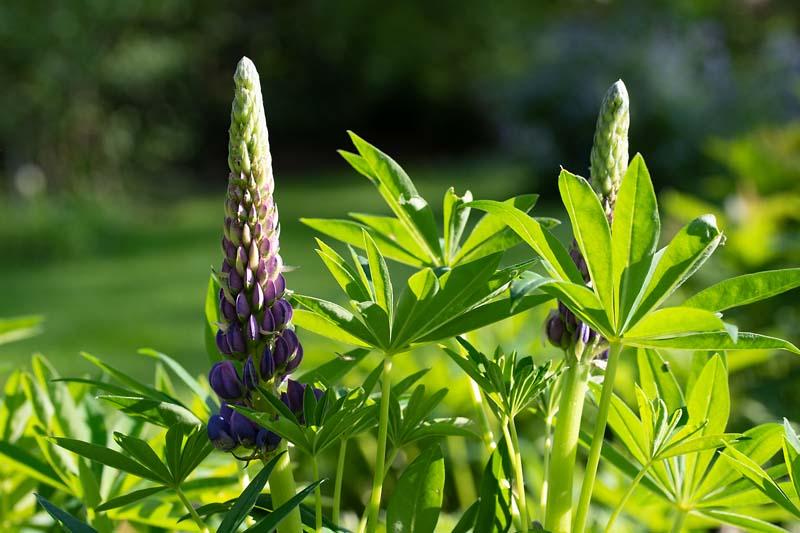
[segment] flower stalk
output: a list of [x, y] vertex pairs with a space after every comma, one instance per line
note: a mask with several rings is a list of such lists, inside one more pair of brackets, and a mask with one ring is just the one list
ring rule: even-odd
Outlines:
[[387, 444], [391, 387], [390, 374], [392, 366], [391, 356], [385, 355], [383, 365], [381, 383], [381, 398], [378, 435], [378, 440], [371, 496], [367, 511], [367, 529], [368, 533], [374, 533], [377, 529], [384, 478], [385, 462]]

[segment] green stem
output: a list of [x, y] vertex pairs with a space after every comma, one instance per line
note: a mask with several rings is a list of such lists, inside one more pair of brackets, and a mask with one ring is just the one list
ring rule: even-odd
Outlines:
[[554, 401], [555, 391], [551, 390], [551, 395], [547, 403], [547, 413], [545, 421], [545, 436], [543, 462], [543, 479], [540, 496], [540, 511], [542, 516], [546, 515], [548, 493], [549, 489], [550, 470], [551, 454], [553, 446], [553, 420], [556, 413], [554, 410]]
[[554, 533], [569, 533], [571, 529], [573, 506], [573, 485], [580, 428], [589, 376], [589, 365], [581, 363], [574, 358], [564, 372], [557, 419], [550, 458], [545, 528]]
[[[320, 486], [318, 484], [315, 490], [315, 531], [318, 533], [322, 532], [322, 498]], [[319, 479], [319, 471], [317, 459], [315, 455], [312, 459], [313, 478], [315, 481]]]
[[385, 480], [389, 473], [393, 464], [396, 458], [399, 453], [399, 449], [395, 448], [390, 451], [388, 455], [388, 459], [385, 463], [383, 477], [383, 481], [385, 484]]
[[518, 498], [518, 505], [520, 509], [520, 516], [523, 533], [527, 532], [530, 526], [530, 522], [528, 517], [527, 504], [527, 499], [524, 480], [524, 473], [521, 455], [521, 451], [514, 418], [510, 417], [508, 420], [508, 425], [511, 439], [514, 449], [513, 455], [515, 472], [515, 480], [517, 488]]
[[604, 532], [608, 533], [612, 531], [612, 526], [624, 508], [627, 502], [651, 465], [649, 461], [638, 473], [633, 480], [630, 486], [623, 496], [610, 517]]
[[680, 510], [676, 515], [674, 519], [672, 528], [670, 529], [671, 533], [681, 533], [684, 527], [688, 514], [685, 510]]
[[388, 430], [390, 399], [391, 390], [390, 375], [392, 364], [391, 356], [385, 355], [383, 363], [381, 390], [381, 399], [378, 435], [378, 442], [371, 496], [367, 512], [367, 532], [373, 533], [377, 527], [379, 516], [383, 482], [386, 449]]
[[[504, 438], [505, 445], [509, 456], [511, 458], [512, 462], [516, 452], [513, 441], [511, 437], [507, 422], [503, 420], [500, 425]], [[522, 529], [521, 510], [518, 498], [514, 497], [515, 501], [517, 501], [517, 505], [511, 507], [512, 518], [518, 529]], [[515, 468], [513, 464], [511, 468]]]
[[336, 473], [335, 482], [333, 501], [332, 518], [334, 524], [338, 526], [340, 525], [340, 516], [341, 496], [343, 479], [347, 445], [348, 441], [345, 439], [340, 444]]
[[208, 533], [209, 531], [207, 526], [198, 514], [188, 499], [180, 488], [181, 487], [176, 487], [175, 490], [178, 496], [188, 511], [190, 515], [195, 522], [203, 533]]
[[583, 482], [573, 530], [578, 533], [585, 531], [595, 480], [600, 458], [608, 416], [622, 345], [618, 342], [610, 342], [609, 354], [596, 421]]
[[[275, 509], [296, 495], [296, 487], [291, 466], [291, 462], [286, 441], [283, 438], [276, 452], [286, 451], [279, 460], [272, 472], [269, 481], [270, 491]], [[278, 525], [277, 530], [281, 533], [302, 533], [302, 525], [299, 508], [295, 507]]]

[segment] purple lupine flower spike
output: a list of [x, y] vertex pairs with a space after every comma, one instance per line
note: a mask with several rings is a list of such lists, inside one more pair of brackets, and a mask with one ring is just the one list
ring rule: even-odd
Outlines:
[[255, 390], [258, 385], [259, 381], [259, 377], [257, 373], [255, 364], [252, 357], [248, 357], [248, 358], [243, 367], [242, 376], [242, 380], [244, 385], [249, 392]]

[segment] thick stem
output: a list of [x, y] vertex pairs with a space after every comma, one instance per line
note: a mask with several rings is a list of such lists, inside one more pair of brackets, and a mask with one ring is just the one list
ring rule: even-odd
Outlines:
[[391, 391], [390, 374], [392, 363], [391, 357], [387, 355], [384, 359], [382, 372], [380, 413], [378, 433], [378, 443], [374, 471], [372, 491], [367, 514], [367, 531], [372, 533], [376, 530], [379, 516], [385, 465], [385, 459], [388, 429], [390, 398]]
[[[507, 421], [504, 419], [501, 423], [501, 427], [504, 438], [504, 440], [508, 454], [512, 461], [512, 468], [516, 469], [516, 460], [515, 462], [516, 451], [513, 439], [512, 439]], [[512, 518], [518, 529], [522, 529], [521, 506], [519, 502], [518, 493], [514, 499], [518, 505], [511, 507]]]
[[195, 522], [203, 533], [208, 533], [209, 531], [207, 526], [198, 514], [188, 499], [180, 488], [181, 487], [176, 487], [175, 490], [179, 498], [189, 512], [190, 515]]
[[[315, 490], [315, 530], [317, 533], [321, 533], [322, 529], [322, 498], [320, 486], [318, 484]], [[317, 459], [315, 455], [312, 459], [313, 478], [315, 481], [319, 479], [319, 471]]]
[[581, 421], [589, 377], [589, 365], [573, 360], [564, 372], [558, 413], [550, 458], [546, 516], [545, 521], [545, 528], [554, 533], [570, 533], [573, 507], [573, 483]]
[[527, 500], [524, 479], [524, 472], [519, 441], [513, 417], [508, 420], [509, 430], [514, 449], [513, 457], [514, 459], [515, 479], [518, 496], [518, 505], [520, 509], [520, 517], [523, 533], [527, 532], [530, 526], [527, 508]]
[[623, 496], [610, 517], [604, 532], [608, 533], [612, 531], [612, 526], [624, 508], [629, 499], [649, 468], [651, 463], [647, 463], [634, 478], [630, 486]]
[[674, 517], [673, 525], [671, 529], [671, 533], [682, 533], [688, 514], [685, 510], [680, 510]]
[[598, 411], [584, 478], [575, 520], [573, 531], [581, 533], [585, 530], [597, 471], [601, 453], [610, 405], [613, 394], [614, 384], [622, 347], [619, 342], [612, 342], [609, 349], [609, 353]]
[[[277, 451], [279, 452], [286, 451], [281, 457], [270, 475], [269, 484], [273, 502], [275, 509], [296, 495], [296, 488], [291, 465], [291, 461], [286, 440], [282, 439]], [[302, 524], [300, 514], [299, 507], [295, 507], [278, 525], [277, 530], [281, 533], [302, 533]]]
[[345, 439], [340, 444], [336, 473], [333, 499], [332, 518], [334, 524], [338, 526], [340, 525], [341, 496], [343, 479], [347, 445], [348, 441]]

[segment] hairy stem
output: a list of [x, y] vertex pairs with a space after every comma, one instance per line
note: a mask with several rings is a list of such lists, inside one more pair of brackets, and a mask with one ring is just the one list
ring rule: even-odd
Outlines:
[[[318, 484], [314, 491], [315, 493], [315, 532], [320, 533], [322, 530], [322, 498], [320, 486]], [[315, 455], [312, 459], [313, 478], [315, 481], [319, 479], [319, 471], [317, 459]]]
[[619, 342], [610, 342], [609, 354], [596, 421], [583, 482], [573, 530], [582, 533], [585, 529], [602, 448], [611, 400], [613, 395], [614, 384], [622, 346]]
[[197, 512], [183, 492], [180, 487], [176, 487], [175, 490], [179, 498], [189, 512], [190, 515], [195, 522], [203, 533], [208, 533], [209, 529]]
[[589, 365], [573, 360], [565, 370], [563, 376], [563, 385], [559, 402], [559, 407], [553, 440], [552, 451], [550, 457], [545, 528], [554, 533], [569, 533], [571, 529], [573, 505], [573, 483], [581, 421], [589, 377]]
[[376, 530], [379, 516], [384, 474], [389, 415], [391, 387], [390, 374], [392, 363], [391, 356], [384, 356], [381, 385], [381, 399], [378, 435], [378, 444], [377, 448], [372, 489], [370, 500], [367, 512], [367, 531], [372, 533]]
[[337, 465], [333, 498], [332, 519], [334, 524], [338, 526], [340, 525], [341, 496], [343, 479], [347, 445], [348, 441], [346, 439], [341, 441], [340, 446]]
[[520, 518], [522, 525], [522, 531], [527, 532], [530, 526], [527, 508], [527, 500], [524, 479], [524, 473], [522, 461], [520, 445], [514, 420], [511, 416], [508, 420], [508, 425], [511, 439], [514, 449], [513, 455], [518, 502], [520, 510]]
[[651, 465], [649, 461], [638, 473], [633, 480], [630, 486], [623, 496], [610, 517], [604, 532], [608, 533], [612, 531], [612, 526], [624, 508], [627, 502]]
[[[296, 487], [291, 466], [291, 460], [288, 451], [288, 447], [285, 439], [282, 440], [276, 452], [286, 451], [279, 460], [270, 476], [269, 483], [274, 508], [278, 507], [296, 495]], [[277, 530], [281, 533], [302, 533], [302, 528], [299, 507], [295, 507], [278, 525]]]

